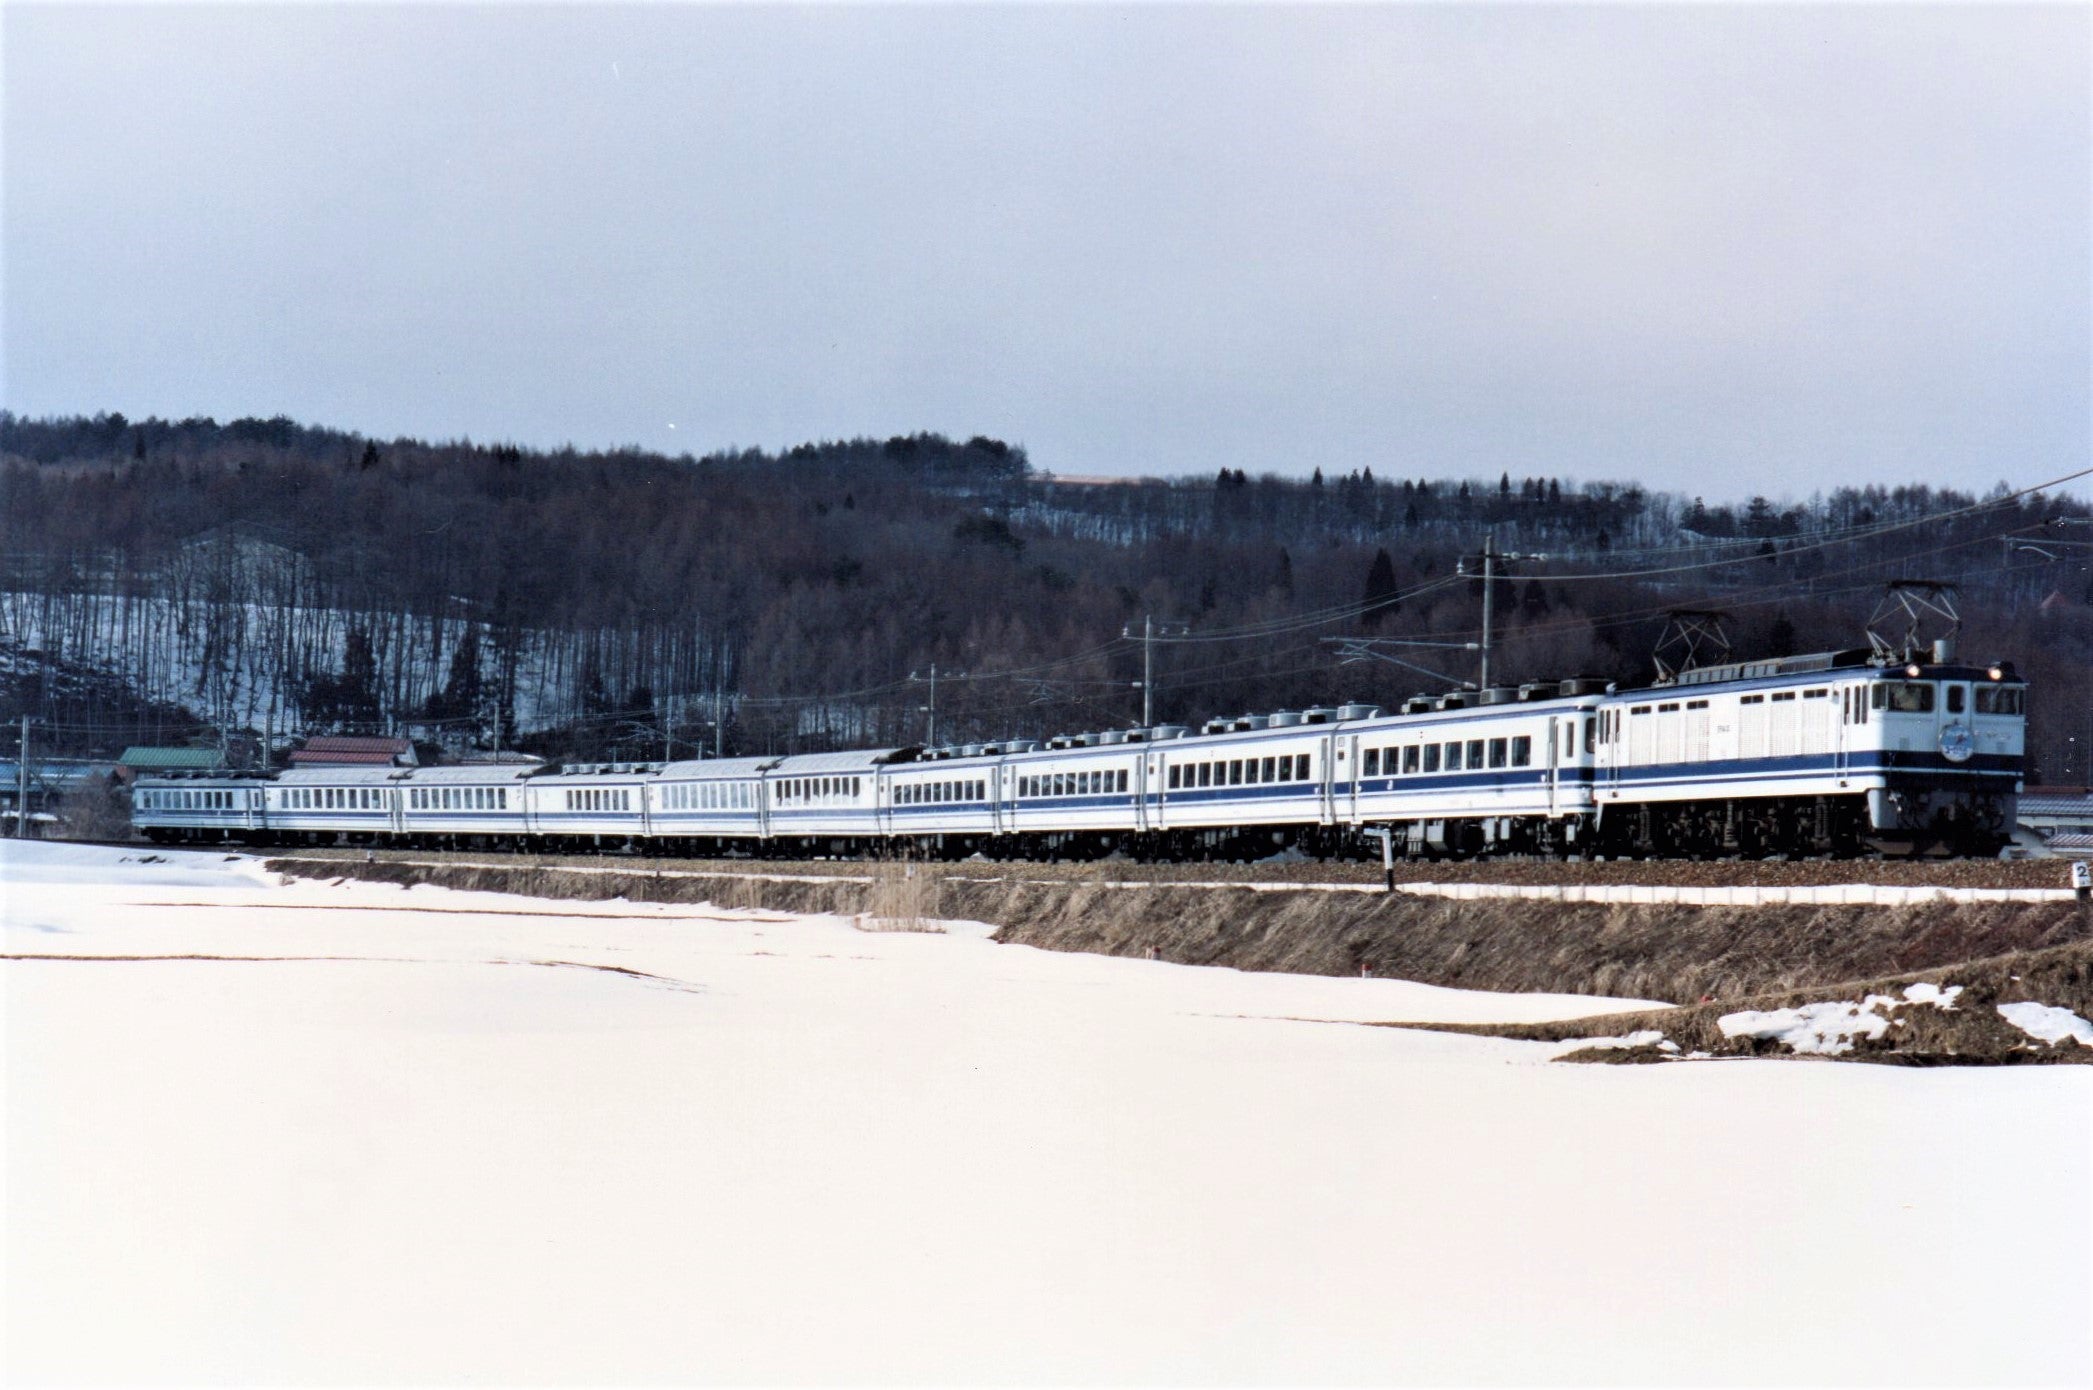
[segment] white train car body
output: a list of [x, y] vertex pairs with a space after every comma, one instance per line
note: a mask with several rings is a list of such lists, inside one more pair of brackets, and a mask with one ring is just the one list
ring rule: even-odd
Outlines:
[[764, 775], [778, 760], [771, 758], [737, 758], [676, 762], [665, 765], [647, 790], [649, 819], [656, 836], [672, 839], [714, 841], [747, 848], [768, 835]]
[[264, 804], [266, 787], [249, 779], [229, 776], [141, 777], [131, 791], [133, 825], [150, 839], [162, 842], [190, 839], [231, 840], [259, 836], [268, 825]]

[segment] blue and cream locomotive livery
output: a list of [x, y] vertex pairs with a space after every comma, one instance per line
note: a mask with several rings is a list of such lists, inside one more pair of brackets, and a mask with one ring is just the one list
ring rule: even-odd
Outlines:
[[1389, 848], [1408, 857], [1461, 857], [1492, 853], [1685, 856], [1996, 851], [2010, 835], [2022, 775], [2027, 691], [2008, 664], [1960, 665], [1943, 649], [1902, 663], [1859, 651], [1700, 667], [1646, 688], [1619, 690], [1586, 679], [1411, 699], [1395, 712], [1361, 704], [1211, 721], [1198, 731], [1170, 726], [989, 744], [668, 763], [297, 769], [272, 776], [140, 779], [134, 794], [135, 825], [155, 841], [595, 849], [796, 857], [898, 852], [1003, 858], [1248, 858], [1291, 849], [1322, 857]]

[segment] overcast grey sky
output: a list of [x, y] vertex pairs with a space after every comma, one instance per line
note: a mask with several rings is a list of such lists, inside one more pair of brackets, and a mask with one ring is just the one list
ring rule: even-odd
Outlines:
[[1373, 467], [1378, 474], [1625, 478], [1714, 497], [1803, 494], [1839, 482], [2027, 483], [2087, 465], [2093, 400], [2091, 8], [1840, 6], [863, 7], [47, 7], [0, 6], [4, 83], [3, 402], [18, 413], [283, 414], [369, 433], [704, 450], [924, 429], [1024, 442], [1038, 466], [1074, 474]]

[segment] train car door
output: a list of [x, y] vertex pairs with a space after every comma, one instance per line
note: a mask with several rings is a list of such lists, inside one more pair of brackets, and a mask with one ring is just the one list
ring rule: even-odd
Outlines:
[[389, 829], [395, 834], [403, 833], [405, 828], [405, 815], [404, 808], [407, 797], [407, 791], [401, 787], [390, 787], [385, 790]]
[[1317, 741], [1316, 756], [1321, 766], [1316, 774], [1319, 806], [1319, 822], [1327, 826], [1335, 823], [1335, 754], [1338, 740], [1331, 736], [1324, 736]]
[[1137, 832], [1146, 832], [1150, 827], [1150, 809], [1148, 799], [1149, 772], [1156, 760], [1144, 752], [1133, 761], [1131, 787], [1133, 794], [1133, 823]]
[[1546, 741], [1546, 762], [1545, 785], [1547, 812], [1550, 819], [1558, 818], [1559, 812], [1559, 781], [1561, 758], [1561, 730], [1559, 717], [1551, 715], [1548, 721]]
[[1355, 825], [1359, 823], [1360, 805], [1360, 764], [1359, 735], [1347, 734], [1333, 740], [1338, 744], [1336, 776], [1342, 779], [1338, 791], [1340, 813], [1346, 823]]
[[1848, 686], [1838, 690], [1840, 712], [1833, 729], [1833, 769], [1839, 788], [1848, 786], [1855, 696], [1858, 687]]
[[1007, 809], [1013, 787], [1013, 775], [1009, 767], [999, 764], [991, 770], [988, 780], [991, 826], [994, 833], [1005, 833], [1009, 828]]

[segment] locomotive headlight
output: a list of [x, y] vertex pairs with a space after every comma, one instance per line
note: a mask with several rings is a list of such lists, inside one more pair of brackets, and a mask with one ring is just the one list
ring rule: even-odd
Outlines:
[[1910, 678], [1917, 678], [1921, 673], [1921, 668], [1915, 663], [1906, 665], [1905, 672], [1906, 676]]
[[1987, 673], [1988, 677], [1995, 682], [2003, 679], [2003, 671], [2001, 667], [1996, 664], [1988, 668]]

